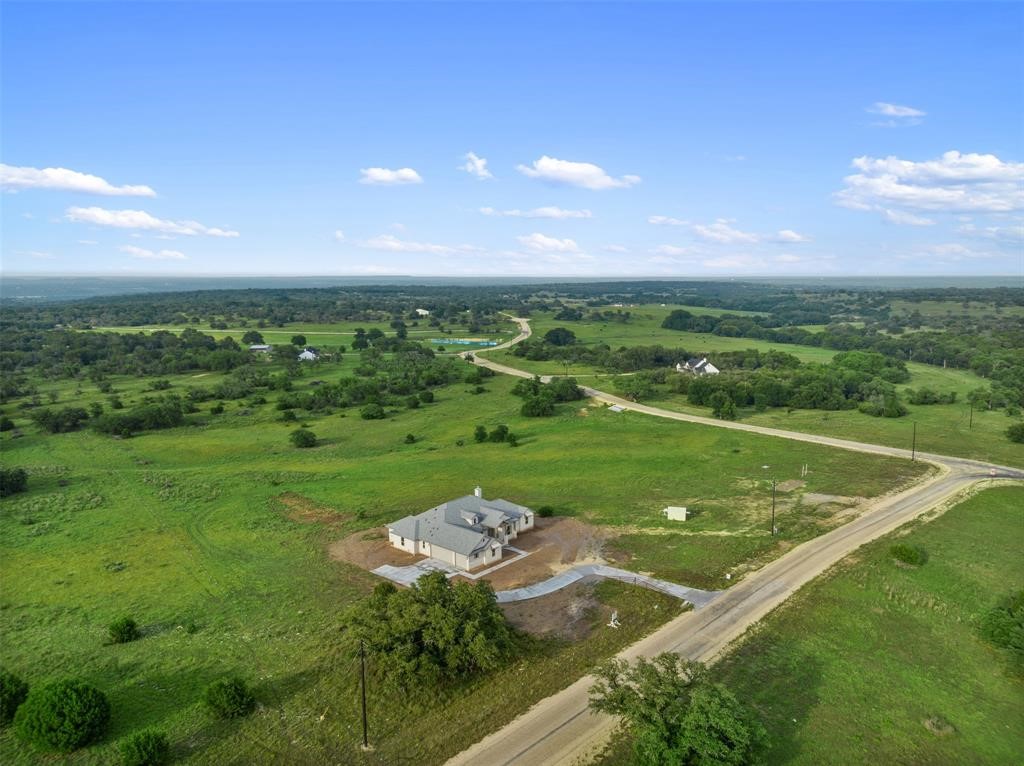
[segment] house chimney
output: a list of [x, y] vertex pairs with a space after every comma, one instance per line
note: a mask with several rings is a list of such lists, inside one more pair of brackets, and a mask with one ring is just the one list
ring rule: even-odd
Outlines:
[[476, 486], [474, 490], [474, 495], [479, 498], [482, 498], [482, 489], [480, 486]]

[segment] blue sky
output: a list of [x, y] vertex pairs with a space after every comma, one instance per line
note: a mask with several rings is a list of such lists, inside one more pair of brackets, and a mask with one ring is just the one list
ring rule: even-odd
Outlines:
[[255, 3], [4, 3], [2, 37], [2, 265], [10, 273], [550, 275], [601, 276], [996, 274], [1024, 277], [1024, 44], [1024, 7], [1008, 3], [427, 4]]

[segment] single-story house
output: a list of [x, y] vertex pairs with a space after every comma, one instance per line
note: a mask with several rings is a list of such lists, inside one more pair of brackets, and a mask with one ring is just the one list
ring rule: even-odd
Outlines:
[[477, 487], [473, 494], [449, 501], [417, 515], [408, 516], [388, 525], [389, 541], [393, 546], [409, 553], [436, 558], [459, 569], [468, 570], [495, 563], [502, 558], [502, 547], [521, 533], [534, 528], [535, 514], [530, 508], [501, 499], [488, 500], [483, 498], [481, 488]]
[[320, 355], [320, 351], [312, 347], [306, 347], [302, 352], [298, 354], [298, 359], [302, 361], [315, 361], [319, 359]]
[[272, 349], [271, 345], [267, 344], [253, 344], [249, 346], [249, 351], [257, 353], [269, 353]]
[[430, 315], [430, 311], [422, 308], [418, 308], [414, 310], [416, 314], [421, 317], [425, 317]]
[[698, 359], [694, 358], [690, 359], [684, 363], [677, 364], [676, 369], [679, 372], [689, 372], [698, 375], [719, 374], [720, 370], [711, 363], [710, 363], [706, 357]]

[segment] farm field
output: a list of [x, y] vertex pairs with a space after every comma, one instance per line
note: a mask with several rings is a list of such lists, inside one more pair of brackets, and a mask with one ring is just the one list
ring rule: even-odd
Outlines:
[[[167, 729], [180, 760], [191, 763], [253, 762], [268, 755], [292, 761], [391, 763], [401, 753], [421, 763], [439, 763], [472, 741], [480, 727], [500, 725], [535, 700], [552, 693], [672, 615], [674, 606], [662, 596], [617, 585], [600, 586], [596, 627], [616, 608], [629, 629], [594, 633], [579, 643], [534, 642], [514, 668], [514, 689], [494, 675], [452, 692], [445, 706], [371, 695], [371, 725], [378, 750], [365, 756], [353, 750], [359, 737], [353, 661], [339, 649], [339, 611], [378, 582], [372, 575], [326, 557], [330, 542], [467, 492], [479, 482], [487, 494], [541, 506], [631, 535], [664, 533], [660, 507], [688, 503], [700, 511], [663, 559], [700, 547], [702, 560], [686, 559], [686, 572], [712, 583], [726, 570], [781, 553], [785, 546], [765, 548], [768, 487], [759, 466], [770, 461], [781, 476], [796, 476], [804, 462], [814, 466], [805, 488], [819, 493], [874, 495], [921, 475], [922, 465], [589, 408], [565, 405], [554, 418], [522, 419], [508, 378], [487, 379], [487, 393], [474, 395], [458, 384], [437, 390], [437, 402], [378, 421], [362, 421], [355, 411], [305, 416], [321, 446], [301, 451], [287, 443], [291, 425], [280, 423], [272, 401], [259, 406], [230, 402], [223, 415], [191, 414], [188, 426], [119, 440], [82, 431], [44, 436], [20, 420], [25, 436], [3, 435], [4, 463], [28, 468], [30, 492], [4, 500], [0, 516], [2, 664], [34, 683], [66, 675], [77, 675], [107, 691], [114, 705], [112, 730], [103, 741], [66, 759], [71, 764], [114, 763], [118, 739], [146, 725]], [[242, 723], [212, 723], [197, 702], [204, 684], [233, 672], [253, 683], [263, 709]], [[143, 626], [144, 639], [119, 647], [104, 645], [105, 626], [122, 614], [133, 614]], [[506, 423], [520, 436], [520, 447], [472, 442], [473, 426]], [[810, 535], [833, 522], [798, 511], [779, 523], [795, 534]], [[36, 761], [7, 731], [0, 736], [0, 761], [19, 765]], [[147, 392], [145, 379], [111, 378], [115, 390], [129, 405]], [[63, 405], [96, 396], [86, 382], [81, 397], [66, 386], [59, 393]], [[442, 724], [453, 716], [463, 723], [457, 736]], [[196, 377], [173, 375], [171, 392]], [[298, 385], [321, 373], [307, 370]]]
[[[1024, 580], [1019, 552], [1024, 542], [1024, 489], [1017, 486], [985, 489], [929, 522], [922, 522], [870, 544], [804, 588], [752, 629], [712, 670], [714, 680], [725, 684], [755, 712], [768, 733], [757, 762], [768, 764], [844, 765], [848, 763], [1015, 764], [1024, 745], [1019, 713], [1024, 701], [1024, 677], [1012, 670], [1005, 654], [982, 641], [973, 628], [981, 614]], [[632, 739], [623, 734], [597, 760], [594, 766], [628, 766], [632, 761]], [[929, 560], [919, 568], [896, 564], [888, 549], [897, 541], [925, 548]]]
[[[802, 591], [765, 620], [713, 673], [758, 711], [770, 735], [766, 763], [807, 764], [877, 763], [1006, 764], [1017, 762], [1024, 745], [1019, 713], [1024, 705], [1024, 678], [1010, 670], [1006, 657], [978, 638], [974, 627], [981, 614], [1024, 581], [1024, 565], [1019, 554], [1024, 544], [1024, 489], [1017, 487], [990, 488], [959, 504], [938, 519], [872, 544]], [[924, 547], [930, 558], [921, 568], [898, 567], [888, 552], [895, 540]]]
[[[218, 339], [230, 337], [240, 344], [245, 333], [252, 330], [260, 332], [267, 344], [288, 344], [294, 335], [305, 335], [308, 345], [349, 346], [358, 327], [368, 332], [373, 328], [393, 336], [394, 331], [389, 322], [372, 321], [362, 322], [353, 321], [328, 324], [288, 323], [283, 327], [273, 327], [259, 328], [254, 325], [231, 327], [227, 329], [213, 329], [206, 323], [183, 325], [102, 326], [92, 328], [96, 332], [136, 333], [140, 332], [149, 333], [161, 330], [178, 333], [189, 327]], [[425, 320], [415, 327], [409, 320], [407, 332], [411, 340], [425, 341], [435, 338], [485, 337], [491, 340], [503, 341], [515, 336], [516, 326], [511, 322], [503, 323], [500, 331], [496, 332], [491, 328], [472, 333], [456, 326], [449, 326], [447, 332], [427, 326]]]

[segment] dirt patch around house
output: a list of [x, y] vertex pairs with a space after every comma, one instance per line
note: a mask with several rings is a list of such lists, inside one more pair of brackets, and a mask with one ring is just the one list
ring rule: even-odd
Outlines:
[[594, 626], [596, 610], [601, 606], [594, 593], [594, 581], [581, 580], [549, 595], [525, 601], [502, 604], [501, 608], [509, 622], [518, 629], [534, 635], [548, 638], [555, 637], [571, 641], [581, 640], [591, 633]]
[[833, 503], [843, 506], [855, 505], [864, 501], [864, 498], [817, 493], [804, 493], [801, 498], [801, 502], [806, 505], [812, 505], [814, 506]]
[[305, 524], [311, 524], [316, 523], [330, 525], [339, 524], [349, 519], [351, 515], [341, 513], [330, 507], [320, 504], [315, 501], [300, 494], [292, 492], [285, 492], [273, 498], [291, 520]]
[[[531, 553], [527, 556], [483, 577], [497, 590], [507, 590], [537, 583], [577, 564], [603, 562], [603, 547], [609, 535], [602, 529], [570, 517], [538, 518], [534, 529], [519, 536], [512, 544], [517, 548]], [[506, 550], [505, 557], [513, 553]]]
[[372, 570], [385, 564], [396, 566], [408, 566], [426, 557], [406, 553], [392, 546], [388, 539], [386, 528], [380, 527], [360, 531], [332, 543], [328, 547], [328, 555], [332, 560], [350, 563], [367, 570]]

